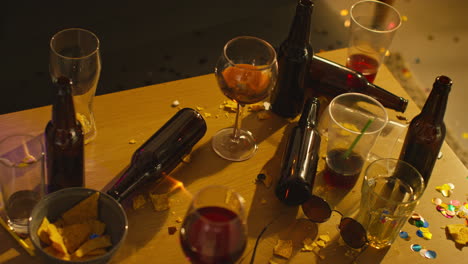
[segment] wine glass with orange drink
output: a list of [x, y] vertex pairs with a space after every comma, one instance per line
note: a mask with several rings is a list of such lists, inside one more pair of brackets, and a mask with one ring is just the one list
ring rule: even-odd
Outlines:
[[233, 161], [241, 161], [246, 160], [252, 157], [258, 148], [255, 139], [250, 131], [241, 128], [241, 116], [242, 110], [246, 104], [251, 104], [259, 102], [268, 97], [271, 90], [274, 86], [277, 78], [277, 68], [276, 53], [273, 47], [267, 42], [256, 37], [246, 36], [241, 36], [232, 39], [225, 44], [222, 54], [219, 59], [215, 68], [215, 75], [219, 86], [224, 94], [237, 103], [237, 109], [234, 127], [225, 128], [217, 132], [212, 139], [212, 148], [222, 158]]

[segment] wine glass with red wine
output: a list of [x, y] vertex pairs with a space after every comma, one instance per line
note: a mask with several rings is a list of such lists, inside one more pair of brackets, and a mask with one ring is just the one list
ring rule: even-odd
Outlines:
[[218, 155], [225, 159], [233, 161], [241, 161], [246, 160], [253, 156], [257, 149], [256, 143], [252, 133], [241, 128], [241, 115], [243, 107], [247, 104], [251, 104], [259, 102], [268, 97], [276, 82], [278, 69], [275, 50], [269, 43], [259, 38], [248, 36], [241, 36], [232, 39], [225, 44], [222, 54], [219, 59], [215, 68], [215, 74], [218, 84], [225, 96], [231, 99], [237, 103], [236, 117], [234, 127], [225, 128], [217, 132], [212, 139], [212, 148]]
[[190, 262], [195, 264], [228, 263], [235, 263], [243, 254], [247, 242], [244, 203], [244, 199], [237, 193], [227, 187], [214, 185], [206, 187], [197, 193], [194, 197], [184, 219], [180, 232], [180, 239], [182, 248], [186, 256]]

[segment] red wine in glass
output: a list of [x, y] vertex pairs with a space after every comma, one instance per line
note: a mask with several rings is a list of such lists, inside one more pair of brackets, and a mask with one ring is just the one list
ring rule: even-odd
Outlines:
[[355, 184], [359, 176], [362, 169], [364, 163], [364, 159], [358, 154], [352, 151], [347, 158], [344, 155], [347, 150], [343, 148], [344, 149], [334, 149], [328, 152], [327, 155], [326, 167], [324, 171], [324, 178], [326, 183], [331, 186], [341, 188], [347, 189], [351, 189]]
[[209, 206], [198, 208], [185, 217], [180, 233], [180, 239], [184, 253], [192, 263], [200, 264], [223, 263], [235, 263], [241, 256], [246, 246], [246, 234], [244, 225], [240, 217], [234, 212], [226, 208], [215, 206]]
[[352, 54], [347, 60], [347, 62], [346, 67], [350, 68], [362, 73], [367, 79], [372, 84], [375, 79], [379, 65], [379, 63], [375, 59], [363, 54]]

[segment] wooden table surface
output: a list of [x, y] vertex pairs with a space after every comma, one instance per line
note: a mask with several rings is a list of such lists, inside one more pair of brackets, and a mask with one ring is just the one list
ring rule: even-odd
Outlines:
[[[299, 207], [288, 207], [280, 203], [274, 195], [274, 185], [269, 188], [262, 184], [255, 183], [256, 176], [262, 171], [276, 179], [280, 168], [281, 156], [288, 130], [294, 123], [274, 115], [268, 120], [259, 120], [255, 113], [245, 113], [242, 126], [249, 129], [258, 140], [259, 148], [255, 156], [245, 162], [229, 162], [218, 157], [211, 149], [211, 137], [217, 130], [233, 125], [235, 113], [228, 113], [218, 107], [227, 99], [218, 88], [213, 74], [202, 76], [99, 96], [95, 97], [95, 112], [98, 134], [94, 141], [85, 146], [86, 172], [86, 187], [105, 191], [128, 164], [133, 152], [179, 110], [170, 105], [177, 99], [182, 107], [200, 108], [208, 127], [207, 133], [193, 149], [190, 162], [179, 165], [170, 175], [169, 183], [174, 180], [183, 182], [184, 187], [171, 192], [170, 209], [162, 212], [155, 212], [149, 202], [144, 208], [134, 210], [130, 205], [130, 199], [124, 203], [129, 222], [129, 231], [126, 241], [113, 259], [112, 263], [145, 263], [152, 259], [157, 263], [187, 263], [180, 246], [178, 233], [168, 234], [168, 227], [181, 225], [176, 220], [184, 217], [192, 195], [205, 186], [215, 184], [230, 186], [240, 193], [246, 200], [248, 244], [240, 263], [249, 263], [256, 238], [264, 226], [280, 214], [276, 221], [268, 228], [258, 246], [255, 263], [267, 263], [271, 258], [280, 264], [288, 261], [273, 256], [273, 249], [278, 239], [293, 239], [295, 250], [288, 263], [351, 263], [356, 256], [357, 263], [429, 263], [420, 254], [409, 250], [412, 243], [437, 251], [437, 262], [460, 262], [466, 256], [467, 248], [458, 249], [453, 241], [447, 239], [444, 228], [446, 224], [464, 223], [463, 219], [456, 218], [448, 219], [437, 212], [431, 200], [437, 196], [447, 202], [451, 199], [457, 199], [465, 203], [468, 184], [468, 171], [446, 143], [442, 148], [443, 157], [438, 160], [425, 193], [416, 209], [429, 223], [433, 237], [429, 241], [416, 236], [416, 227], [408, 223], [402, 228], [412, 236], [409, 241], [398, 238], [391, 247], [383, 250], [366, 249], [360, 254], [347, 248], [339, 238], [336, 227], [341, 217], [336, 213], [327, 223], [313, 224], [305, 220]], [[51, 107], [47, 106], [0, 116], [0, 138], [13, 133], [23, 133], [42, 134], [51, 114]], [[314, 192], [333, 202], [338, 210], [351, 214], [358, 204], [359, 194], [358, 187], [347, 193], [322, 187], [319, 173]], [[9, 235], [5, 230], [0, 229], [0, 263], [34, 263], [36, 259], [29, 256]], [[374, 83], [396, 94], [409, 99], [408, 95], [391, 74], [386, 67], [382, 67]], [[306, 236], [314, 239], [323, 234], [328, 234], [332, 239], [318, 255], [312, 252], [300, 252], [301, 242]], [[346, 56], [344, 49], [322, 53], [318, 55], [343, 64]], [[451, 182], [456, 187], [451, 198], [444, 198], [434, 187]], [[411, 99], [405, 115], [409, 120], [420, 111]], [[161, 184], [139, 191], [144, 194], [149, 190], [160, 191], [168, 185]], [[390, 118], [395, 119], [398, 113], [388, 110]], [[319, 169], [323, 168], [324, 161], [320, 160]], [[129, 140], [136, 140], [136, 144], [129, 144]]]

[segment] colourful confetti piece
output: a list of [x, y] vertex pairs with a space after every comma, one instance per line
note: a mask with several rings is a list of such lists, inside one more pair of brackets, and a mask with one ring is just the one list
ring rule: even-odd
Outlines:
[[409, 238], [409, 234], [408, 233], [404, 231], [400, 231], [399, 236], [404, 239], [408, 239]]
[[422, 247], [421, 245], [417, 244], [412, 244], [410, 247], [412, 251], [417, 252], [421, 251]]
[[427, 250], [424, 255], [426, 258], [431, 259], [435, 259], [437, 256], [436, 252], [432, 250]]

